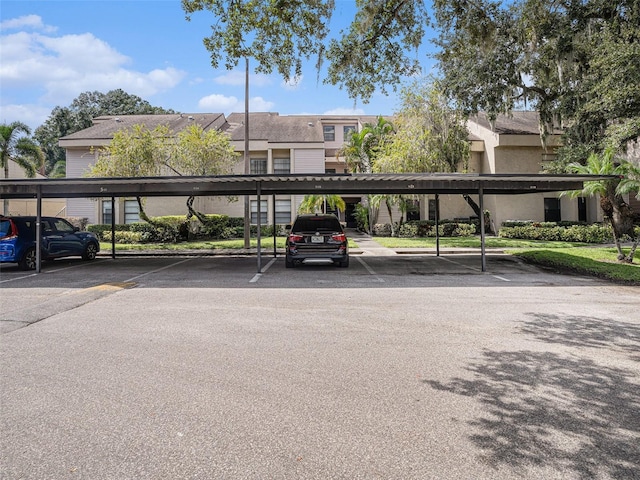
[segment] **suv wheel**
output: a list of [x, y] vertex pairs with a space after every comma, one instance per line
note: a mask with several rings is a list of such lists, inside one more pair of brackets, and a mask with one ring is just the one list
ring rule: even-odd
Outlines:
[[98, 249], [95, 243], [89, 243], [86, 247], [82, 257], [85, 260], [93, 260], [96, 258]]
[[290, 259], [287, 257], [285, 257], [285, 264], [286, 268], [293, 268], [294, 266], [294, 261]]
[[23, 270], [34, 270], [36, 267], [36, 252], [35, 248], [29, 248], [25, 253], [19, 263], [19, 267]]

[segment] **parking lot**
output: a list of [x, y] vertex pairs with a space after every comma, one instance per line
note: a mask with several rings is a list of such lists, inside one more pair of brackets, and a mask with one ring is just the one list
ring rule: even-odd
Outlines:
[[283, 257], [264, 256], [260, 273], [254, 256], [123, 256], [87, 262], [67, 258], [44, 264], [40, 275], [4, 265], [0, 269], [1, 460], [0, 478], [7, 479], [237, 479], [287, 478], [298, 479], [535, 479], [640, 479], [640, 289], [542, 270], [507, 255], [488, 253], [486, 273], [481, 271], [479, 253], [450, 255], [352, 255], [349, 269], [320, 264], [286, 269]]

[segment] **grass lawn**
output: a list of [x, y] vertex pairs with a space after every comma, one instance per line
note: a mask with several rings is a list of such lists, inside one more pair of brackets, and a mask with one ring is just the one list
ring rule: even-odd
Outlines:
[[[592, 244], [550, 241], [543, 241], [503, 238], [487, 236], [484, 243], [487, 248], [503, 248], [508, 253], [519, 257], [529, 262], [563, 271], [572, 272], [611, 280], [634, 285], [640, 285], [640, 251], [636, 254], [634, 264], [622, 264], [617, 261], [617, 252], [615, 248], [595, 246]], [[435, 237], [417, 238], [403, 238], [375, 237], [376, 242], [389, 248], [434, 248], [436, 243]], [[440, 247], [480, 248], [480, 237], [441, 237]]]
[[[489, 248], [555, 248], [585, 246], [589, 244], [580, 243], [530, 240], [503, 238], [488, 236], [485, 239], [485, 246]], [[382, 237], [373, 237], [376, 242], [388, 248], [435, 248], [436, 244], [435, 237], [408, 238]], [[480, 237], [440, 237], [440, 247], [481, 248]]]
[[594, 247], [573, 247], [575, 248], [535, 249], [525, 249], [511, 250], [507, 252], [522, 258], [528, 262], [564, 271], [568, 271], [634, 285], [640, 285], [640, 261], [637, 254], [633, 264], [618, 263], [616, 248]]
[[[116, 251], [134, 251], [157, 250], [177, 251], [184, 250], [240, 250], [244, 249], [244, 239], [231, 239], [227, 240], [212, 240], [192, 242], [168, 243], [123, 244], [116, 243]], [[264, 249], [273, 249], [273, 237], [262, 237], [260, 246]], [[276, 237], [276, 248], [281, 249], [285, 249], [285, 237]], [[101, 251], [111, 251], [111, 242], [101, 242]], [[257, 248], [257, 238], [250, 238], [250, 248]], [[359, 248], [353, 240], [349, 239], [349, 247], [355, 249]]]
[[[508, 253], [522, 258], [528, 262], [564, 271], [593, 276], [632, 285], [640, 285], [640, 250], [637, 254], [633, 264], [622, 264], [618, 262], [615, 248], [594, 246], [590, 244], [512, 239], [487, 236], [485, 244], [487, 248], [503, 248]], [[163, 250], [170, 251], [193, 250], [242, 250], [244, 246], [244, 239], [232, 239], [230, 240], [214, 240], [194, 242], [146, 244], [116, 244], [116, 251], [128, 251]], [[434, 237], [420, 238], [406, 238], [374, 237], [376, 242], [388, 248], [430, 248], [435, 247], [436, 242]], [[480, 237], [442, 237], [440, 241], [440, 247], [480, 248]], [[262, 237], [261, 247], [266, 250], [273, 249], [273, 237]], [[276, 237], [276, 248], [285, 249], [285, 237]], [[101, 251], [106, 252], [111, 251], [111, 243], [101, 242]], [[251, 248], [257, 248], [257, 238], [251, 238]], [[354, 241], [350, 239], [349, 244], [352, 249], [358, 248]]]

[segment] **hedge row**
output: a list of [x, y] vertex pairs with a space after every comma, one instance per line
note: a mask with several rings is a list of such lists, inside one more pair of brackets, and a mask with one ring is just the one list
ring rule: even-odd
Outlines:
[[[574, 222], [509, 222], [510, 225], [517, 223], [519, 224], [515, 226], [505, 226], [508, 222], [505, 222], [499, 232], [499, 237], [552, 241], [561, 241], [591, 243], [609, 243], [613, 242], [613, 236], [611, 227], [607, 225], [597, 224], [587, 224]], [[640, 226], [635, 226], [635, 237], [640, 236]], [[622, 241], [628, 241], [632, 239], [623, 237]]]
[[[170, 216], [156, 217], [152, 219], [154, 223], [140, 222], [129, 224], [119, 224], [115, 226], [115, 243], [173, 243], [178, 241], [195, 240], [244, 238], [244, 219], [240, 217], [231, 217], [224, 215], [207, 215], [204, 224], [194, 217], [188, 221], [182, 216]], [[95, 233], [102, 241], [111, 241], [111, 224], [94, 224], [87, 227], [88, 231]], [[261, 227], [261, 236], [273, 236], [274, 227], [267, 225]], [[257, 232], [257, 225], [251, 225], [251, 234], [255, 236]], [[278, 234], [283, 234], [284, 226], [276, 225]]]
[[536, 222], [505, 222], [499, 231], [499, 236], [505, 238], [512, 238], [536, 240], [551, 241], [581, 242], [584, 243], [609, 243], [613, 241], [612, 231], [609, 226], [598, 224], [592, 224], [590, 225], [565, 222], [560, 223], [548, 222], [534, 223]]
[[[436, 237], [435, 221], [409, 221], [396, 228], [396, 235], [403, 238], [420, 237]], [[439, 236], [448, 237], [460, 237], [473, 236], [478, 232], [479, 222], [456, 222], [446, 220], [438, 223], [438, 232]], [[388, 237], [392, 236], [391, 224], [375, 224], [373, 230], [374, 236]]]

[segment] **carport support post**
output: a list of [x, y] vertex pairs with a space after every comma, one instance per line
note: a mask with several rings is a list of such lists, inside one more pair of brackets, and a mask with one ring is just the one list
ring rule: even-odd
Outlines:
[[275, 193], [272, 197], [273, 219], [273, 223], [272, 221], [273, 227], [273, 256], [275, 259], [277, 255], [276, 246], [277, 233], [276, 228], [276, 200]]
[[36, 223], [35, 227], [36, 241], [36, 273], [41, 273], [41, 260], [42, 238], [42, 229], [41, 225], [42, 209], [42, 187], [38, 185], [37, 189], [36, 216]]
[[261, 183], [257, 182], [256, 188], [257, 194], [257, 272], [260, 273], [261, 271]]
[[440, 248], [439, 225], [439, 194], [435, 194], [435, 218], [436, 240], [436, 255], [440, 257]]
[[114, 260], [116, 256], [116, 250], [115, 246], [116, 242], [115, 235], [115, 197], [112, 196], [111, 199], [111, 250], [112, 248], [111, 256]]
[[484, 187], [480, 186], [478, 191], [479, 197], [480, 220], [481, 252], [481, 260], [482, 272], [486, 271], [485, 243], [485, 222], [484, 217], [483, 194], [483, 188]]

